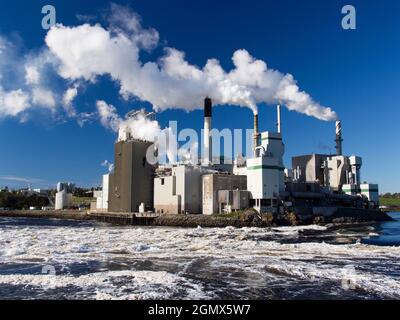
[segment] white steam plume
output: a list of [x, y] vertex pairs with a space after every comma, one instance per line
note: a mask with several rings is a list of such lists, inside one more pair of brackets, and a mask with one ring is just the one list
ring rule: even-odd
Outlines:
[[150, 50], [158, 41], [158, 33], [153, 29], [144, 29], [141, 25], [138, 15], [118, 5], [113, 5], [109, 19], [110, 25], [107, 29], [99, 24], [93, 25], [85, 24], [74, 27], [69, 27], [59, 24], [53, 27], [46, 36], [46, 43], [51, 52], [59, 59], [58, 74], [66, 79], [94, 81], [97, 76], [108, 75], [120, 85], [120, 93], [124, 98], [135, 97], [151, 103], [156, 110], [164, 110], [170, 108], [179, 108], [189, 111], [201, 108], [204, 96], [210, 96], [217, 105], [227, 104], [249, 107], [257, 114], [257, 103], [273, 104], [278, 102], [285, 105], [289, 109], [324, 120], [333, 120], [337, 118], [334, 111], [315, 102], [309, 94], [300, 90], [292, 74], [284, 74], [276, 70], [270, 69], [264, 61], [255, 59], [244, 49], [235, 51], [232, 58], [234, 67], [231, 71], [225, 71], [217, 59], [209, 59], [203, 68], [188, 63], [183, 52], [172, 48], [165, 48], [165, 54], [156, 62], [142, 62], [138, 56], [141, 49]]
[[125, 119], [121, 118], [118, 114], [116, 108], [110, 104], [107, 104], [105, 101], [99, 100], [96, 104], [101, 124], [105, 127], [118, 133], [118, 141], [125, 141], [131, 138], [147, 141], [154, 142], [157, 146], [160, 156], [166, 155], [170, 163], [175, 163], [177, 160], [177, 152], [176, 137], [171, 128], [167, 128], [161, 129], [158, 122], [155, 120], [148, 119], [143, 113], [138, 112], [135, 116]]
[[101, 100], [96, 102], [96, 104], [100, 118], [100, 121], [103, 126], [112, 130], [120, 134], [118, 140], [126, 140], [129, 135], [133, 138], [141, 140], [150, 141], [154, 141], [159, 136], [162, 131], [157, 121], [149, 119], [144, 114], [139, 113], [133, 117], [125, 119], [121, 118], [118, 114], [116, 108], [112, 105], [108, 104], [104, 101]]

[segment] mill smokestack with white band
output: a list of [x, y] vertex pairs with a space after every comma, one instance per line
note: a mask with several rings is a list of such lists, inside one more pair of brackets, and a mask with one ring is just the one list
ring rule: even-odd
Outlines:
[[278, 133], [281, 133], [281, 106], [279, 105], [277, 105], [277, 129]]
[[335, 138], [336, 146], [336, 154], [338, 155], [342, 155], [342, 140], [343, 142], [342, 135], [342, 128], [341, 121], [336, 121], [336, 140]]
[[259, 145], [259, 140], [260, 136], [259, 131], [258, 114], [254, 114], [254, 129], [253, 142], [253, 146], [254, 156], [256, 159], [257, 155], [257, 148]]
[[205, 165], [210, 165], [212, 162], [212, 144], [211, 133], [212, 127], [211, 129], [212, 123], [212, 100], [208, 97], [207, 97], [204, 102], [204, 157], [203, 161]]

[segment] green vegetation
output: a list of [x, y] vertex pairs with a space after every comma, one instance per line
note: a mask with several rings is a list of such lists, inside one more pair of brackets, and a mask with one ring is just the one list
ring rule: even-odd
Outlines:
[[212, 215], [216, 217], [224, 218], [239, 219], [243, 217], [244, 213], [243, 211], [237, 211], [235, 212], [228, 213], [216, 214]]
[[83, 198], [92, 198], [93, 196], [93, 194], [94, 188], [90, 189], [86, 188], [75, 187], [73, 194], [74, 197]]
[[73, 196], [73, 205], [75, 206], [86, 205], [90, 205], [90, 202], [92, 202], [96, 200], [95, 198], [91, 197], [81, 197]]
[[385, 206], [391, 206], [400, 207], [400, 198], [388, 197], [380, 197], [380, 205]]
[[45, 197], [35, 194], [31, 195], [27, 193], [22, 192], [10, 191], [5, 190], [0, 192], [0, 208], [13, 209], [19, 210], [24, 209], [29, 209], [30, 207], [41, 208], [45, 206], [49, 205], [49, 201], [47, 197]]

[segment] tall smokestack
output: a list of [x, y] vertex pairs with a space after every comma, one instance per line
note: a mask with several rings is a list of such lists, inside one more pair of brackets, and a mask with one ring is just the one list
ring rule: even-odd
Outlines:
[[277, 129], [278, 133], [281, 133], [281, 106], [279, 105], [277, 105]]
[[342, 155], [342, 140], [343, 142], [342, 135], [342, 128], [341, 121], [336, 121], [336, 140], [335, 138], [336, 146], [336, 154], [338, 155]]
[[259, 135], [258, 118], [258, 114], [254, 114], [254, 128], [253, 143], [254, 157], [257, 157], [257, 153], [256, 148], [258, 147], [259, 143], [259, 139], [260, 133]]
[[212, 100], [208, 97], [206, 97], [204, 103], [204, 157], [203, 161], [205, 165], [210, 165], [212, 161], [212, 142], [211, 137], [212, 115]]

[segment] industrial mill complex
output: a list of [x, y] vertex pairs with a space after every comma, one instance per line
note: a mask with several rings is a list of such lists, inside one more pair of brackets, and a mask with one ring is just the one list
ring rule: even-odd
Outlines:
[[91, 212], [116, 213], [132, 213], [141, 214], [148, 213], [160, 215], [195, 214], [210, 215], [250, 209], [256, 210], [260, 214], [268, 212], [279, 214], [294, 212], [299, 215], [330, 215], [340, 208], [347, 208], [360, 210], [379, 208], [378, 184], [361, 183], [361, 173], [362, 157], [342, 155], [342, 126], [340, 121], [336, 121], [336, 154], [315, 154], [296, 156], [292, 158], [292, 168], [285, 168], [283, 161], [285, 146], [282, 139], [281, 120], [281, 107], [277, 105], [277, 131], [258, 132], [258, 115], [254, 115], [253, 157], [246, 159], [239, 155], [231, 164], [213, 163], [211, 130], [212, 126], [212, 99], [206, 98], [204, 104], [204, 156], [199, 164], [150, 164], [145, 158], [150, 147], [156, 152], [154, 143], [133, 138], [127, 129], [122, 133], [124, 138], [115, 143], [114, 171], [104, 176], [102, 191], [96, 192], [97, 201], [91, 208]]

